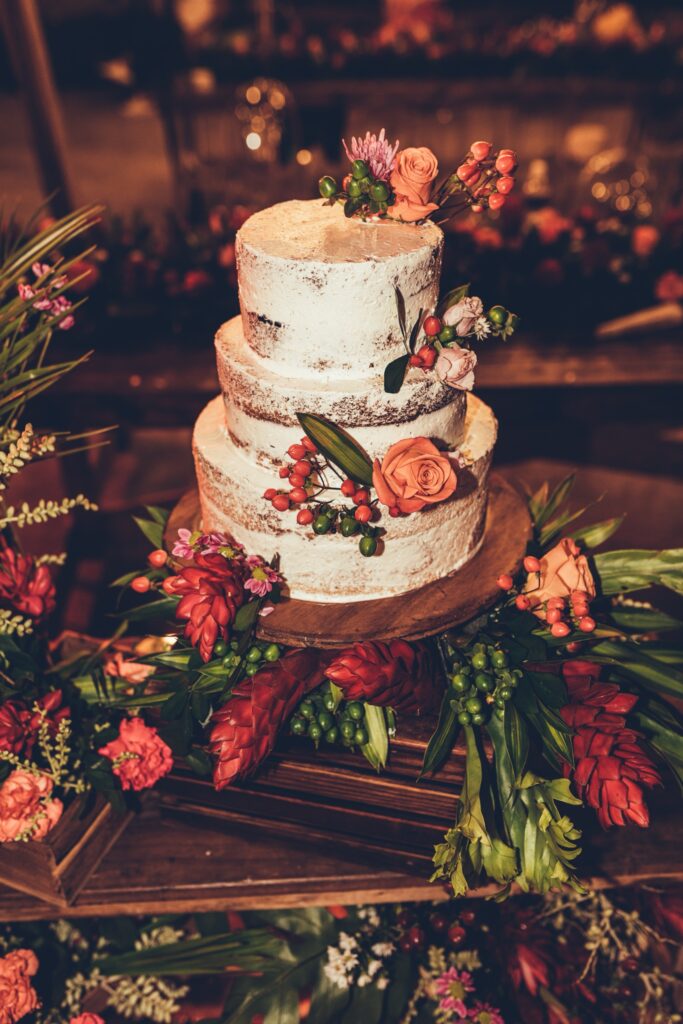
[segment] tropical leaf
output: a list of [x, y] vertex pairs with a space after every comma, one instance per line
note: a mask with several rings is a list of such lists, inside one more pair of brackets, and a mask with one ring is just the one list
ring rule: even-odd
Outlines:
[[153, 947], [98, 959], [97, 967], [104, 976], [140, 976], [151, 975], [160, 976], [179, 975], [190, 976], [222, 973], [228, 969], [245, 972], [272, 972], [282, 968], [283, 958], [287, 951], [285, 942], [266, 929], [246, 929], [239, 931], [188, 939], [157, 947]]
[[423, 320], [423, 309], [419, 308], [418, 317], [413, 325], [408, 342], [408, 348], [412, 354], [415, 350], [417, 341]]
[[654, 550], [639, 549], [612, 551], [595, 555], [593, 560], [599, 579], [602, 595], [612, 595], [650, 587], [656, 584], [662, 585], [679, 594], [683, 594], [683, 548], [678, 549]]
[[350, 435], [327, 418], [313, 414], [297, 413], [300, 424], [307, 435], [316, 445], [320, 451], [346, 475], [354, 481], [372, 486], [372, 462], [366, 453]]
[[576, 541], [581, 541], [587, 548], [594, 548], [599, 546], [606, 542], [619, 528], [624, 520], [625, 516], [618, 516], [570, 532], [570, 536]]
[[560, 481], [551, 491], [547, 482], [540, 488], [529, 502], [530, 508], [536, 529], [540, 530], [551, 518], [567, 498], [573, 487], [576, 473], [571, 473]]
[[[654, 648], [651, 656], [647, 653], [649, 649], [647, 645], [639, 645], [627, 640], [618, 642], [607, 640], [603, 640], [591, 648], [590, 658], [596, 662], [609, 664], [614, 671], [621, 672], [647, 690], [683, 698], [683, 672], [669, 662], [657, 657], [658, 651]], [[678, 664], [683, 664], [683, 654], [677, 652]]]
[[451, 752], [461, 728], [457, 718], [457, 710], [451, 697], [447, 690], [443, 697], [436, 727], [430, 738], [425, 751], [423, 762], [418, 779], [435, 772], [447, 758]]
[[365, 723], [368, 734], [368, 742], [361, 747], [361, 751], [373, 768], [379, 771], [386, 766], [389, 750], [389, 743], [384, 708], [374, 705], [365, 702]]
[[662, 632], [677, 630], [683, 627], [683, 622], [655, 608], [645, 607], [632, 607], [625, 605], [614, 606], [609, 611], [609, 615], [612, 620], [619, 628], [639, 633]]
[[384, 376], [384, 390], [386, 393], [395, 394], [399, 393], [403, 384], [410, 357], [407, 353], [396, 358], [385, 367]]
[[404, 297], [401, 289], [397, 286], [395, 286], [395, 294], [399, 323], [403, 339], [407, 341], [407, 331], [406, 310]]
[[515, 781], [521, 779], [525, 769], [529, 751], [529, 741], [527, 729], [524, 721], [511, 701], [506, 704], [505, 711], [505, 716], [503, 721], [505, 742], [514, 773]]

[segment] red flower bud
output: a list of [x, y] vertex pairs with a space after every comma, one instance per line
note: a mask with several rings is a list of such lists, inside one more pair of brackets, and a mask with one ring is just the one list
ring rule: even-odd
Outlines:
[[492, 148], [492, 144], [485, 141], [476, 141], [471, 146], [471, 152], [475, 160], [482, 161], [488, 157]]
[[517, 157], [514, 151], [510, 149], [501, 149], [495, 163], [495, 168], [500, 174], [509, 175], [513, 173], [517, 165]]

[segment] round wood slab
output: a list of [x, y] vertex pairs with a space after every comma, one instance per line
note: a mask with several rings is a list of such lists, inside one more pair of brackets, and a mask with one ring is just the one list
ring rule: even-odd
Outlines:
[[[268, 617], [261, 619], [257, 633], [260, 639], [292, 646], [341, 647], [357, 641], [401, 638], [412, 640], [435, 634], [468, 621], [495, 601], [500, 594], [495, 579], [502, 573], [515, 573], [521, 564], [530, 530], [530, 521], [525, 500], [495, 473], [491, 478], [489, 501], [484, 541], [479, 553], [460, 570], [453, 575], [402, 595], [387, 598], [343, 603], [319, 603], [282, 597]], [[199, 529], [200, 517], [198, 494], [195, 488], [183, 496], [170, 515], [166, 531], [167, 547], [179, 528]]]

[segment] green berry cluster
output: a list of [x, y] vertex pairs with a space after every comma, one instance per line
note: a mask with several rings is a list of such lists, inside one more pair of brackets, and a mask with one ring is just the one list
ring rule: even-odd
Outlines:
[[519, 316], [511, 312], [501, 305], [494, 305], [488, 311], [486, 315], [488, 319], [494, 326], [494, 333], [500, 335], [504, 340], [510, 336], [515, 330], [519, 322]]
[[458, 722], [463, 725], [484, 725], [492, 710], [498, 717], [503, 718], [505, 705], [512, 697], [522, 675], [521, 670], [509, 667], [508, 654], [498, 645], [478, 643], [465, 652], [450, 647], [448, 653], [452, 660], [452, 673], [450, 677], [450, 684], [455, 696], [452, 705], [457, 711]]
[[326, 503], [322, 503], [316, 507], [312, 528], [317, 535], [338, 532], [345, 537], [351, 537], [360, 533], [359, 546], [360, 553], [366, 557], [371, 557], [376, 553], [378, 546], [378, 538], [382, 532], [380, 528], [372, 526], [367, 522], [361, 522], [356, 516], [357, 509], [346, 506], [336, 506]]
[[253, 676], [263, 668], [265, 663], [272, 663], [278, 661], [282, 653], [280, 647], [276, 643], [255, 642], [243, 653], [239, 653], [239, 644], [237, 640], [233, 640], [229, 644], [222, 640], [218, 640], [215, 644], [213, 650], [214, 657], [222, 659], [223, 667], [232, 672], [241, 664], [245, 675], [249, 677]]
[[362, 702], [340, 700], [330, 684], [327, 682], [302, 700], [290, 721], [290, 732], [296, 736], [308, 736], [318, 746], [321, 741], [331, 744], [341, 743], [344, 747], [351, 748], [368, 743], [368, 734], [364, 724], [365, 720], [365, 710]]
[[319, 182], [320, 195], [331, 202], [343, 202], [344, 212], [348, 218], [357, 214], [369, 216], [384, 215], [394, 200], [390, 185], [386, 182], [373, 177], [369, 167], [364, 160], [353, 160], [351, 174], [345, 177], [340, 188], [335, 179], [329, 176], [322, 177]]

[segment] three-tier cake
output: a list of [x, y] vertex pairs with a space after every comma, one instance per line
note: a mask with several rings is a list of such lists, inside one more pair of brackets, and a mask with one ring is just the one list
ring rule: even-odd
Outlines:
[[[208, 404], [196, 422], [193, 445], [204, 531], [221, 531], [269, 560], [277, 555], [290, 597], [321, 602], [338, 602], [385, 597], [414, 590], [463, 568], [482, 544], [486, 514], [489, 469], [498, 428], [492, 411], [472, 394], [447, 386], [434, 374], [412, 366], [399, 393], [384, 391], [384, 367], [404, 350], [395, 295], [402, 294], [408, 324], [435, 308], [439, 294], [443, 233], [434, 223], [410, 224], [345, 218], [339, 208], [314, 201], [287, 201], [253, 215], [239, 230], [236, 247], [241, 315], [221, 326], [215, 340], [221, 394]], [[375, 555], [367, 559], [337, 531], [321, 537], [289, 515], [282, 515], [262, 497], [277, 478], [284, 452], [302, 436], [298, 413], [313, 413], [327, 418], [351, 435], [372, 460], [381, 459], [393, 444], [407, 438], [428, 438], [453, 460], [458, 483], [452, 496], [415, 514], [382, 518], [384, 535]]]

